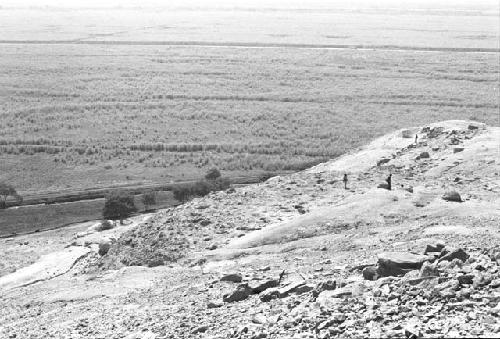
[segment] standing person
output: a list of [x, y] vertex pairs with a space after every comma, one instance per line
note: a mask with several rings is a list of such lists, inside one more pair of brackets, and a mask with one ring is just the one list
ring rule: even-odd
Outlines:
[[416, 134], [415, 137], [415, 145], [417, 145], [418, 141], [418, 134]]
[[346, 189], [347, 189], [347, 185], [348, 179], [346, 172], [343, 177], [344, 187]]
[[386, 180], [387, 184], [387, 189], [390, 190], [391, 190], [392, 182], [392, 174], [390, 173]]

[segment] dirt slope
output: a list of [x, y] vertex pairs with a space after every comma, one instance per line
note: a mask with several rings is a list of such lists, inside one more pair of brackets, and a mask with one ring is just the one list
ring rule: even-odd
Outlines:
[[[254, 338], [409, 337], [500, 336], [500, 227], [500, 128], [467, 121], [446, 121], [425, 126], [396, 131], [342, 157], [293, 175], [273, 178], [264, 183], [216, 193], [158, 213], [140, 225], [124, 233], [113, 244], [108, 254], [100, 258], [94, 252], [62, 275], [23, 287], [4, 289], [0, 297], [0, 335], [33, 338], [229, 338]], [[392, 176], [392, 190], [376, 187], [384, 182], [390, 172]], [[341, 179], [344, 173], [349, 174], [348, 190], [344, 189]], [[459, 201], [450, 195], [451, 190], [459, 194]]]

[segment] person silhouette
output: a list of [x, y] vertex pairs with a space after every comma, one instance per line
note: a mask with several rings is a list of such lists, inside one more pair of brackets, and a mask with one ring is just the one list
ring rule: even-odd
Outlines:
[[386, 180], [387, 184], [387, 189], [390, 190], [391, 190], [392, 184], [392, 174], [389, 174], [389, 175]]
[[347, 189], [347, 185], [348, 179], [346, 172], [343, 177], [344, 187], [346, 189]]
[[418, 140], [418, 134], [416, 134], [415, 137], [415, 143], [417, 146]]

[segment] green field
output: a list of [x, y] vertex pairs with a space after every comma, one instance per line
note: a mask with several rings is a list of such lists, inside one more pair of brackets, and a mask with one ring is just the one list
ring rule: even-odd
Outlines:
[[93, 187], [139, 182], [166, 182], [200, 177], [209, 167], [217, 166], [227, 175], [280, 170], [296, 170], [338, 155], [396, 128], [449, 119], [472, 119], [498, 125], [498, 53], [425, 52], [411, 51], [276, 48], [224, 48], [118, 45], [49, 45], [3, 44], [0, 68], [0, 179], [13, 183], [22, 192], [32, 192]]

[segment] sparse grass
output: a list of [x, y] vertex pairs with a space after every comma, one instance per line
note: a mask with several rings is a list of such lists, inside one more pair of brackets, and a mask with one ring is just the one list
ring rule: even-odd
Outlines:
[[498, 70], [497, 55], [493, 53], [431, 53], [355, 50], [247, 49], [145, 46], [41, 46], [2, 46], [4, 53], [0, 61], [0, 79], [3, 89], [0, 94], [0, 179], [10, 182], [21, 191], [55, 190], [67, 188], [82, 188], [143, 181], [165, 182], [200, 178], [210, 167], [218, 167], [226, 175], [283, 170], [298, 170], [339, 155], [393, 129], [437, 120], [473, 118], [497, 125], [498, 103]]

